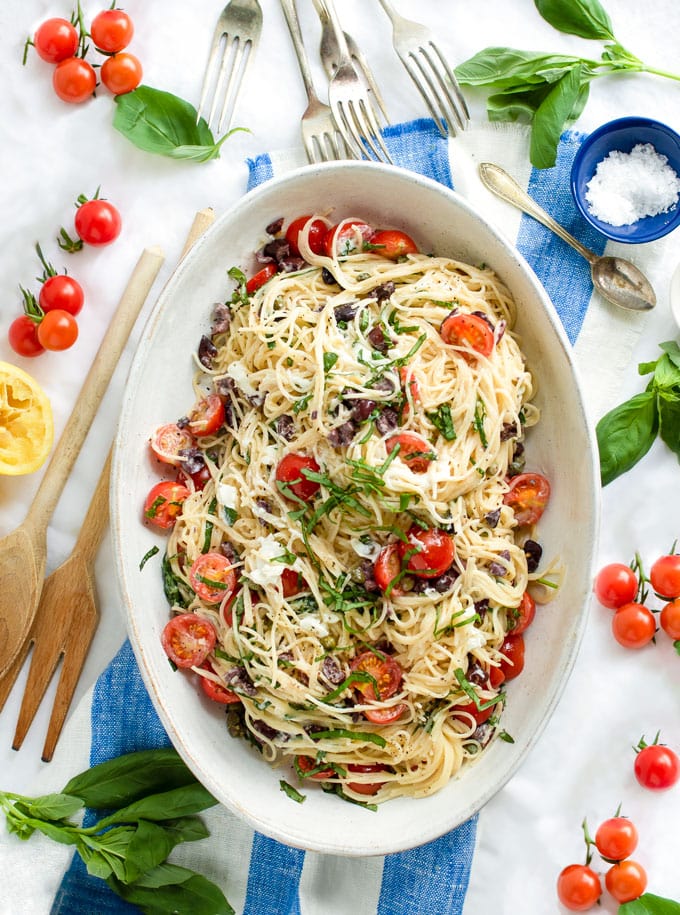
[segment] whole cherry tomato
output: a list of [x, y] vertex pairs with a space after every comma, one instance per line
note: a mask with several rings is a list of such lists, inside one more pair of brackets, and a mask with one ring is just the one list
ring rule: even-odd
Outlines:
[[680, 555], [674, 554], [663, 556], [656, 560], [652, 566], [650, 572], [650, 581], [655, 592], [659, 595], [666, 598], [673, 598], [680, 597]]
[[525, 591], [517, 608], [513, 608], [509, 611], [508, 618], [508, 631], [514, 635], [518, 635], [524, 632], [533, 621], [536, 611], [536, 605], [535, 601], [528, 591]]
[[642, 740], [639, 745], [641, 749], [637, 752], [634, 765], [634, 772], [637, 780], [641, 786], [650, 790], [659, 791], [667, 790], [676, 784], [680, 776], [680, 761], [676, 753], [666, 745], [655, 743], [648, 745]]
[[114, 55], [106, 59], [101, 68], [101, 79], [106, 88], [115, 95], [125, 94], [137, 88], [142, 79], [143, 73], [141, 63], [137, 57], [129, 53], [123, 52]]
[[62, 309], [56, 309], [47, 312], [38, 325], [37, 334], [38, 341], [47, 350], [60, 351], [70, 348], [75, 342], [78, 336], [78, 327], [75, 319], [71, 313]]
[[72, 23], [62, 18], [50, 18], [41, 24], [34, 34], [33, 43], [40, 58], [49, 63], [58, 63], [75, 55], [79, 41], [78, 33]]
[[69, 57], [58, 63], [53, 72], [53, 88], [58, 97], [66, 102], [77, 104], [88, 100], [93, 94], [96, 87], [96, 75], [92, 66], [86, 61], [79, 57]]
[[75, 316], [81, 311], [84, 303], [84, 294], [81, 285], [73, 278], [65, 274], [57, 274], [48, 277], [43, 283], [39, 295], [39, 305], [45, 313], [58, 309], [66, 311]]
[[680, 640], [680, 599], [675, 599], [665, 605], [660, 614], [660, 624], [665, 633], [673, 640]]
[[[327, 232], [327, 227], [323, 220], [319, 219], [315, 219], [310, 223], [308, 231], [308, 244], [313, 253], [320, 255], [324, 253], [324, 242]], [[304, 215], [293, 220], [287, 228], [285, 236], [291, 250], [294, 255], [300, 256], [299, 243], [299, 237], [302, 230], [313, 217], [310, 215]]]
[[81, 203], [76, 210], [75, 221], [75, 229], [79, 237], [84, 243], [94, 246], [103, 246], [112, 242], [119, 236], [122, 225], [120, 214], [116, 207], [106, 200], [95, 198]]
[[656, 629], [656, 622], [653, 614], [645, 605], [635, 602], [630, 602], [617, 609], [612, 619], [612, 632], [617, 642], [625, 648], [634, 649], [639, 649], [645, 646], [653, 639]]
[[611, 861], [619, 861], [630, 856], [637, 846], [638, 840], [638, 830], [629, 818], [621, 816], [616, 816], [603, 822], [598, 828], [595, 835], [595, 844], [601, 856]]
[[119, 9], [107, 9], [97, 14], [91, 22], [90, 31], [93, 42], [98, 49], [107, 53], [117, 53], [129, 45], [134, 33], [133, 22], [127, 13]]
[[34, 357], [44, 352], [45, 348], [40, 342], [37, 335], [38, 325], [27, 315], [21, 315], [14, 320], [10, 325], [8, 332], [8, 339], [11, 347], [17, 354], [26, 357]]
[[617, 609], [626, 604], [634, 601], [638, 588], [638, 583], [636, 575], [630, 567], [621, 563], [612, 563], [603, 567], [596, 576], [594, 587], [594, 592], [599, 602], [605, 607], [612, 609]]
[[647, 884], [647, 875], [645, 869], [638, 863], [630, 859], [612, 865], [605, 875], [605, 885], [609, 893], [620, 903], [628, 902], [639, 898], [645, 891]]
[[402, 231], [396, 230], [379, 230], [373, 234], [368, 245], [369, 249], [389, 259], [396, 260], [409, 254], [417, 253], [418, 249], [412, 238]]
[[501, 661], [500, 668], [505, 676], [505, 680], [510, 680], [515, 678], [521, 674], [524, 668], [525, 656], [525, 645], [523, 636], [511, 634], [506, 636], [499, 650], [504, 657]]
[[599, 876], [589, 866], [578, 864], [572, 864], [563, 869], [557, 879], [557, 891], [560, 902], [571, 911], [586, 911], [596, 903], [602, 894], [602, 888]]

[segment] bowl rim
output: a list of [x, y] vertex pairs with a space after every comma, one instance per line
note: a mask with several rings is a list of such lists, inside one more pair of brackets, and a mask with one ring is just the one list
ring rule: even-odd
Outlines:
[[267, 181], [243, 195], [213, 223], [172, 273], [148, 317], [128, 374], [126, 392], [138, 389], [140, 376], [158, 325], [181, 278], [199, 258], [201, 249], [246, 207], [261, 197], [266, 197], [283, 185], [314, 175], [322, 176], [330, 172], [365, 171], [371, 175], [389, 174], [443, 195], [472, 219], [482, 224], [484, 231], [516, 266], [535, 297], [537, 307], [542, 309], [570, 370], [575, 398], [574, 408], [584, 419], [584, 435], [590, 446], [589, 454], [584, 456], [589, 467], [589, 486], [583, 497], [589, 501], [591, 545], [588, 555], [587, 570], [576, 594], [579, 610], [559, 667], [562, 676], [553, 685], [540, 715], [508, 764], [471, 800], [467, 800], [444, 830], [422, 824], [418, 837], [405, 838], [398, 834], [382, 835], [379, 845], [362, 835], [351, 845], [340, 845], [334, 840], [310, 840], [295, 825], [295, 817], [287, 824], [272, 825], [257, 818], [242, 801], [226, 800], [218, 782], [200, 761], [200, 756], [179, 731], [148, 662], [139, 629], [139, 611], [135, 611], [123, 553], [125, 529], [121, 507], [126, 466], [124, 437], [120, 433], [128, 422], [135, 398], [124, 396], [114, 448], [111, 489], [111, 517], [113, 548], [119, 589], [126, 614], [128, 633], [144, 684], [161, 721], [178, 752], [209, 790], [253, 828], [288, 845], [322, 853], [350, 856], [380, 855], [407, 850], [439, 837], [472, 817], [501, 790], [516, 773], [539, 739], [555, 711], [575, 663], [588, 619], [590, 586], [599, 531], [601, 492], [598, 485], [594, 431], [584, 399], [584, 389], [564, 327], [549, 296], [530, 266], [511, 240], [489, 221], [483, 211], [454, 190], [430, 178], [403, 168], [373, 162], [354, 161], [305, 165]]
[[[590, 149], [601, 137], [621, 131], [642, 127], [662, 134], [676, 141], [680, 160], [680, 134], [668, 125], [658, 120], [636, 115], [630, 115], [611, 120], [601, 125], [585, 137], [575, 154], [570, 173], [570, 187], [575, 205], [587, 222], [608, 239], [626, 244], [641, 244], [650, 242], [666, 236], [680, 225], [680, 199], [675, 206], [675, 211], [671, 219], [655, 228], [643, 229], [645, 221], [656, 217], [645, 217], [637, 222], [641, 228], [631, 233], [630, 225], [618, 227], [600, 220], [591, 213], [579, 189], [579, 181], [582, 176], [583, 163]], [[622, 229], [628, 229], [627, 234], [623, 234]]]

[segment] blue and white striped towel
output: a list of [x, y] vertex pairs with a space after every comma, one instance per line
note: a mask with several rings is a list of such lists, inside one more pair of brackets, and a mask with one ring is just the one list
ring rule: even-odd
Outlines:
[[[431, 121], [421, 120], [387, 129], [385, 138], [396, 163], [450, 185], [480, 207], [516, 243], [550, 294], [574, 347], [577, 360], [587, 367], [592, 384], [590, 406], [595, 416], [608, 408], [641, 326], [638, 316], [615, 309], [592, 294], [589, 269], [581, 257], [537, 223], [492, 197], [479, 182], [476, 165], [480, 161], [495, 161], [515, 176], [551, 213], [586, 244], [601, 253], [605, 243], [580, 217], [571, 201], [568, 178], [572, 159], [582, 137], [572, 131], [562, 137], [557, 165], [549, 171], [537, 172], [528, 165], [528, 134], [523, 128], [482, 125], [451, 141], [442, 140]], [[198, 870], [221, 885], [236, 911], [248, 915], [380, 915], [461, 915], [463, 908], [475, 843], [476, 817], [441, 838], [415, 850], [377, 858], [351, 859], [321, 855], [290, 848], [256, 833], [224, 808], [215, 808], [205, 814], [213, 839], [178, 849], [172, 859]], [[125, 644], [89, 695], [91, 731], [90, 765], [133, 750], [167, 745], [168, 739], [144, 689], [129, 642]], [[138, 910], [114, 896], [102, 881], [89, 877], [77, 857], [68, 869], [54, 901], [52, 915], [110, 915]], [[250, 162], [250, 187], [303, 163], [300, 151], [263, 155]], [[618, 340], [605, 361], [597, 356], [604, 324]]]

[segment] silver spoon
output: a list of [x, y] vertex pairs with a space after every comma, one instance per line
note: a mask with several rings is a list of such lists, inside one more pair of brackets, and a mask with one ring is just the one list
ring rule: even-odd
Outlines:
[[629, 261], [615, 256], [599, 256], [584, 246], [572, 236], [531, 198], [508, 173], [498, 166], [490, 163], [480, 163], [479, 172], [482, 182], [490, 191], [535, 219], [556, 234], [571, 246], [590, 263], [593, 285], [610, 303], [635, 311], [647, 311], [656, 306], [656, 296], [650, 283], [640, 270]]

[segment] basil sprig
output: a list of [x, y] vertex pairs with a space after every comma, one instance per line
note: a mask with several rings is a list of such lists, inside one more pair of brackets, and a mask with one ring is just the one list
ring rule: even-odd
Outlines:
[[219, 157], [222, 144], [233, 133], [244, 128], [235, 128], [216, 141], [204, 118], [197, 121], [197, 110], [189, 103], [171, 93], [142, 85], [130, 92], [115, 97], [116, 106], [113, 123], [114, 128], [141, 150], [177, 159], [184, 159], [203, 162]]
[[[208, 837], [208, 832], [198, 813], [217, 804], [215, 798], [199, 783], [174, 750], [166, 748], [127, 754], [93, 767], [72, 778], [60, 793], [34, 798], [0, 791], [0, 808], [5, 814], [8, 830], [25, 841], [37, 831], [60, 843], [74, 846], [90, 874], [106, 881], [113, 891], [148, 915], [163, 915], [168, 912], [191, 911], [193, 915], [233, 915], [233, 910], [219, 887], [201, 875], [165, 861], [176, 845]], [[79, 826], [70, 819], [85, 807], [108, 812], [90, 827]]]
[[638, 364], [638, 370], [641, 375], [653, 375], [645, 390], [614, 408], [601, 418], [596, 427], [602, 484], [604, 486], [633, 467], [650, 449], [658, 434], [668, 447], [680, 458], [680, 346], [674, 341], [659, 344], [664, 353], [655, 361]]
[[455, 68], [460, 84], [483, 87], [495, 90], [487, 99], [487, 114], [491, 121], [527, 120], [532, 123], [530, 154], [532, 164], [539, 169], [555, 165], [558, 142], [565, 126], [579, 117], [588, 99], [590, 84], [594, 78], [622, 72], [645, 72], [677, 80], [680, 76], [648, 66], [617, 42], [609, 16], [598, 0], [533, 0], [542, 17], [557, 30], [591, 40], [604, 41], [600, 59], [542, 52], [525, 51], [504, 47], [487, 47]]

